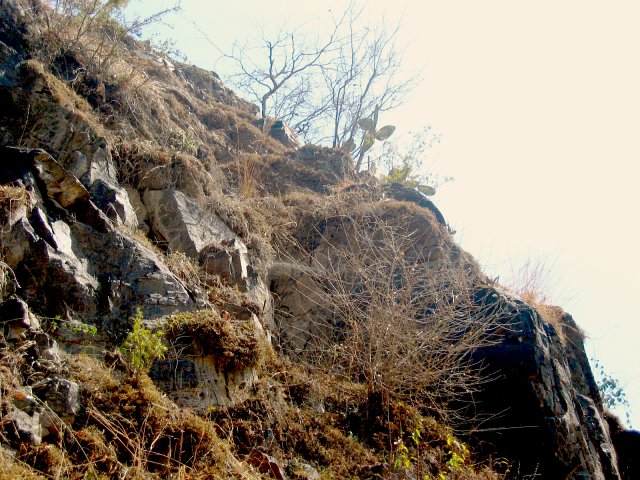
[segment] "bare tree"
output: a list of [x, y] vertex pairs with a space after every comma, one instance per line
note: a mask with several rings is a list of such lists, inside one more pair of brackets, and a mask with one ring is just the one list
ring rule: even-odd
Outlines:
[[258, 45], [252, 46], [235, 44], [232, 53], [228, 56], [236, 65], [239, 71], [231, 77], [236, 85], [260, 103], [262, 119], [268, 116], [283, 120], [295, 128], [298, 120], [307, 124], [322, 113], [324, 109], [322, 100], [315, 107], [313, 102], [319, 99], [310, 97], [311, 86], [319, 74], [329, 52], [336, 48], [339, 25], [339, 21], [324, 41], [308, 42], [299, 31], [281, 32], [272, 40], [263, 35]]
[[230, 57], [239, 69], [230, 79], [236, 86], [260, 103], [263, 118], [270, 116], [284, 121], [308, 141], [344, 148], [352, 153], [357, 160], [356, 171], [360, 170], [365, 153], [372, 141], [358, 123], [368, 119], [375, 125], [379, 115], [400, 105], [408, 92], [415, 84], [415, 76], [407, 78], [401, 74], [402, 53], [398, 47], [399, 26], [391, 30], [385, 23], [374, 26], [365, 25], [362, 9], [352, 2], [341, 16], [333, 18], [331, 31], [322, 42], [307, 41], [300, 30], [281, 32], [273, 39], [264, 37], [255, 45], [235, 46]]
[[358, 10], [352, 5], [347, 13], [349, 19], [345, 23], [347, 31], [332, 62], [323, 71], [326, 88], [329, 97], [331, 120], [331, 143], [333, 147], [345, 146], [357, 158], [356, 171], [360, 170], [364, 156], [367, 141], [364, 129], [360, 128], [361, 121], [368, 118], [375, 128], [380, 114], [399, 106], [416, 82], [415, 76], [401, 78], [402, 52], [397, 46], [399, 26], [391, 30], [384, 23], [373, 27], [359, 27], [363, 10]]

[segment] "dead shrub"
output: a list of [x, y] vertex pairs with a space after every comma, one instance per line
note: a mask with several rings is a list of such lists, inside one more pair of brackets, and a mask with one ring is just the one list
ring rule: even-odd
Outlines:
[[[476, 275], [462, 260], [452, 260], [449, 253], [431, 258], [431, 250], [423, 249], [425, 230], [412, 230], [420, 226], [414, 219], [404, 216], [394, 218], [371, 214], [359, 216], [335, 218], [336, 226], [315, 232], [316, 236], [300, 268], [303, 275], [311, 280], [297, 283], [301, 293], [309, 304], [322, 312], [313, 317], [313, 329], [303, 352], [286, 350], [286, 354], [299, 355], [301, 360], [315, 367], [366, 384], [370, 395], [381, 394], [386, 398], [402, 400], [427, 408], [448, 419], [453, 414], [446, 409], [449, 402], [480, 385], [479, 369], [468, 359], [474, 350], [492, 341], [489, 333], [497, 320], [487, 313], [483, 316], [478, 313], [474, 298]], [[281, 325], [288, 322], [285, 315], [279, 318]], [[331, 232], [341, 232], [337, 237]]]
[[[143, 27], [157, 22], [166, 14], [177, 9], [177, 7], [169, 8], [158, 12], [146, 18], [126, 19], [123, 10], [128, 1], [116, 0], [58, 0], [54, 2], [42, 2], [45, 4], [41, 11], [44, 18], [42, 32], [37, 51], [38, 56], [48, 64], [53, 65], [70, 52], [80, 56], [83, 65], [95, 75], [106, 77], [112, 74], [112, 68], [121, 61], [122, 55], [126, 51], [132, 35], [138, 34]], [[63, 62], [63, 67], [68, 68]]]

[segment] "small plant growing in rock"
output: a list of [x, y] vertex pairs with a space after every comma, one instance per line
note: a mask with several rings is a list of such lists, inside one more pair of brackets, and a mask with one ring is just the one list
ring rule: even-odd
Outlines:
[[180, 130], [171, 132], [168, 139], [168, 145], [171, 147], [191, 155], [196, 155], [198, 150], [198, 143], [193, 130], [189, 129], [188, 131]]
[[154, 332], [144, 327], [141, 309], [138, 309], [135, 315], [132, 319], [134, 322], [133, 329], [127, 336], [121, 347], [123, 353], [126, 361], [130, 369], [133, 373], [138, 373], [149, 370], [154, 360], [163, 358], [168, 348], [163, 342], [164, 336], [164, 332], [160, 330]]

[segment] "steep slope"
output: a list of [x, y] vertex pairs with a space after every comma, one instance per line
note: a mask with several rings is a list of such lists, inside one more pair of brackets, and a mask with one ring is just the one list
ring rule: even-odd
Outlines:
[[[130, 38], [104, 73], [91, 65], [82, 42], [51, 52], [41, 45], [49, 32], [41, 19], [49, 11], [38, 2], [0, 0], [0, 163], [1, 318], [3, 325], [0, 364], [3, 424], [0, 472], [8, 476], [82, 478], [526, 478], [621, 478], [602, 407], [574, 320], [565, 314], [557, 326], [544, 321], [536, 310], [486, 280], [473, 259], [454, 243], [441, 211], [421, 194], [400, 185], [381, 186], [372, 178], [358, 178], [345, 152], [308, 145], [298, 148], [293, 138], [263, 133], [255, 107], [236, 97], [213, 73], [170, 61]], [[131, 331], [140, 319], [169, 347], [163, 358], [156, 358], [148, 371], [131, 361]], [[450, 420], [467, 429], [475, 454], [445, 426]], [[136, 347], [153, 341], [141, 334]]]

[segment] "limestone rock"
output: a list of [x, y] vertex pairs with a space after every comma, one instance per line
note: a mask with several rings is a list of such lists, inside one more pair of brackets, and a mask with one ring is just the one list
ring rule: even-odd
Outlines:
[[205, 414], [210, 407], [232, 405], [236, 400], [238, 393], [254, 384], [258, 377], [255, 368], [249, 366], [238, 371], [228, 372], [217, 369], [217, 359], [212, 354], [203, 356], [191, 356], [174, 360], [157, 360], [154, 364], [149, 375], [162, 391], [166, 392], [171, 399], [182, 407], [188, 407]]
[[29, 444], [38, 445], [42, 444], [42, 438], [43, 432], [41, 422], [41, 415], [39, 411], [34, 411], [31, 413], [13, 407], [6, 416], [6, 420], [12, 423], [19, 442], [24, 442]]
[[165, 240], [171, 250], [182, 252], [193, 258], [197, 258], [202, 250], [211, 244], [219, 245], [223, 242], [231, 242], [237, 237], [227, 225], [214, 214], [206, 210], [183, 193], [173, 189], [156, 191], [151, 190], [144, 193], [143, 201], [149, 215], [152, 229], [154, 233]]
[[[269, 128], [268, 135], [280, 142], [286, 147], [293, 148], [299, 148], [299, 143], [298, 138], [287, 124], [280, 120], [275, 120]], [[251, 122], [262, 131], [265, 120], [261, 118], [261, 119]]]
[[[247, 335], [242, 342], [241, 350], [233, 350], [233, 345], [219, 345], [212, 350], [204, 346], [208, 339], [199, 333], [192, 339], [188, 333], [180, 334], [174, 357], [155, 361], [149, 373], [155, 384], [180, 406], [191, 408], [205, 414], [211, 407], [233, 405], [238, 401], [246, 390], [254, 385], [258, 378], [258, 369], [262, 350], [270, 347], [270, 338], [255, 315], [251, 314], [246, 320], [241, 320], [242, 326], [237, 323], [229, 326], [229, 329], [237, 329]], [[247, 344], [254, 342], [255, 351], [246, 353]], [[184, 345], [178, 342], [187, 342]]]
[[332, 175], [337, 179], [343, 179], [350, 175], [353, 171], [353, 166], [352, 161], [348, 155], [343, 151], [339, 149], [334, 149], [315, 146], [310, 144], [302, 147], [295, 151], [292, 155], [294, 159], [304, 164], [310, 164], [316, 169]]
[[[64, 167], [69, 170], [87, 189], [99, 178], [113, 184], [117, 183], [116, 170], [107, 141], [97, 119], [93, 117], [86, 102], [69, 89], [59, 80], [45, 72], [44, 68], [33, 59], [18, 64], [16, 70], [17, 84], [11, 89], [8, 107], [8, 111], [15, 116], [14, 121], [21, 125], [26, 121], [23, 117], [27, 111], [38, 113], [31, 116], [28, 136], [23, 139], [23, 143], [31, 147], [43, 148], [54, 155]], [[22, 132], [16, 131], [16, 139], [13, 143], [18, 143], [17, 138]]]
[[307, 463], [301, 461], [294, 458], [288, 465], [288, 470], [291, 475], [293, 479], [302, 480], [320, 480], [320, 475], [318, 471], [313, 467]]
[[326, 334], [325, 329], [331, 328], [331, 324], [327, 320], [330, 316], [327, 309], [323, 307], [326, 297], [318, 290], [318, 286], [308, 272], [296, 265], [290, 264], [274, 264], [269, 273], [271, 291], [275, 293], [274, 298], [275, 303], [274, 308], [276, 314], [275, 318], [277, 341], [281, 348], [291, 354], [302, 354], [315, 346], [313, 340]]
[[266, 325], [272, 328], [273, 304], [271, 294], [259, 275], [255, 272], [251, 264], [247, 248], [240, 239], [236, 238], [230, 242], [224, 241], [218, 244], [220, 246], [210, 245], [201, 252], [200, 262], [205, 272], [218, 277], [224, 284], [237, 287], [251, 305], [262, 315]]
[[138, 224], [136, 228], [140, 229], [145, 233], [149, 233], [149, 228], [147, 224], [148, 217], [148, 213], [146, 208], [143, 202], [139, 191], [133, 187], [127, 186], [125, 189], [127, 193], [130, 203], [133, 209], [137, 219]]

